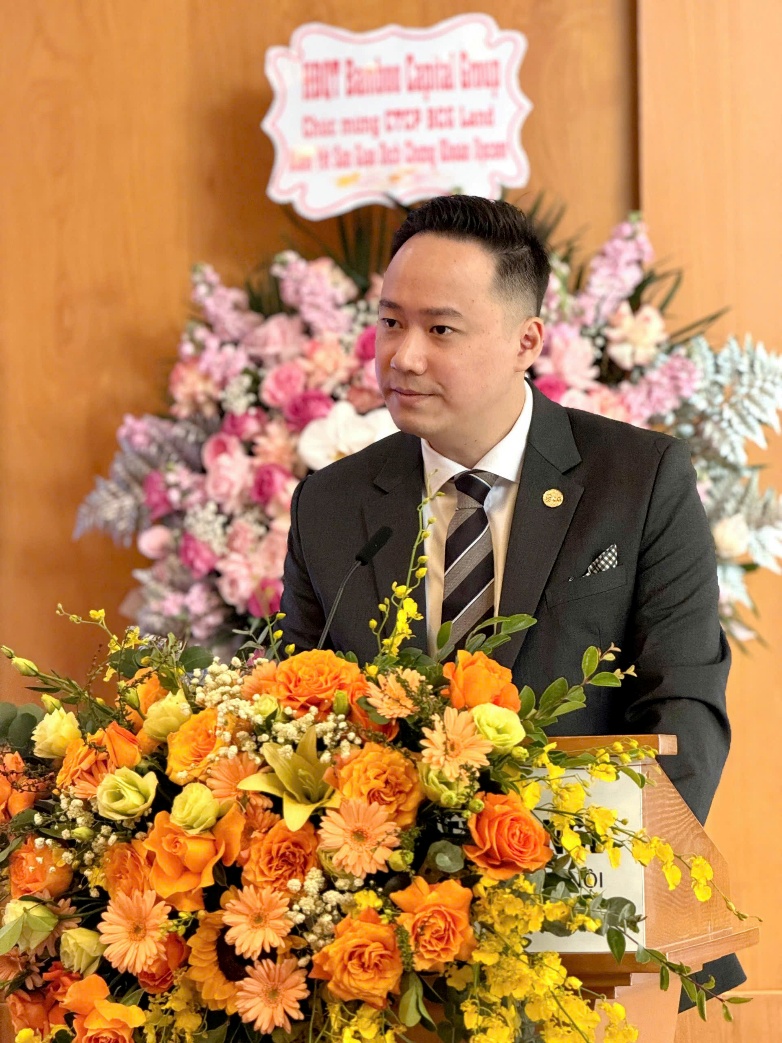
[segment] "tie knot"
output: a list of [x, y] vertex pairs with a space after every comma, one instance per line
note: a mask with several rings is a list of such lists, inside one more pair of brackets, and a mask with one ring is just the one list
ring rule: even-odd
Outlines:
[[455, 476], [453, 480], [457, 493], [457, 509], [472, 508], [476, 506], [483, 506], [487, 496], [497, 479], [497, 475], [484, 471], [466, 471]]

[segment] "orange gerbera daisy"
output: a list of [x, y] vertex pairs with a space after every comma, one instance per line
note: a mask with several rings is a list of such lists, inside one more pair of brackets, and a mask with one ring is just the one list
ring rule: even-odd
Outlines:
[[343, 800], [338, 810], [326, 809], [319, 833], [320, 848], [333, 853], [332, 859], [334, 866], [358, 877], [384, 870], [393, 848], [399, 845], [397, 824], [389, 821], [388, 811], [381, 805], [368, 803], [355, 799]]
[[148, 890], [129, 894], [118, 893], [111, 899], [99, 925], [100, 941], [107, 946], [104, 956], [117, 970], [137, 975], [151, 965], [164, 954], [164, 937], [163, 926], [172, 908], [158, 899], [156, 892]]
[[285, 959], [279, 964], [267, 959], [261, 961], [251, 968], [247, 977], [238, 984], [236, 1006], [243, 1021], [253, 1023], [255, 1030], [267, 1036], [276, 1027], [281, 1027], [288, 1033], [291, 1029], [290, 1019], [301, 1020], [304, 1016], [298, 1001], [307, 998], [309, 991], [305, 983], [307, 970], [298, 968], [296, 959]]
[[[205, 782], [217, 800], [238, 800], [247, 796], [246, 792], [238, 791], [238, 784], [241, 780], [259, 772], [259, 763], [247, 753], [240, 753], [233, 757], [220, 757], [209, 766]], [[266, 798], [267, 802], [266, 806], [270, 807], [272, 802]]]
[[287, 896], [268, 887], [258, 887], [248, 885], [226, 904], [223, 919], [229, 927], [224, 939], [242, 956], [255, 960], [263, 952], [277, 948], [289, 933], [293, 925], [287, 914], [289, 907], [289, 901]]
[[416, 691], [425, 678], [416, 671], [411, 669], [403, 669], [391, 674], [378, 676], [377, 683], [368, 683], [367, 699], [374, 709], [389, 721], [410, 716], [416, 709], [415, 704], [408, 693], [408, 689]]
[[458, 710], [452, 706], [445, 709], [443, 717], [435, 719], [433, 728], [422, 728], [425, 738], [421, 740], [422, 754], [422, 761], [439, 772], [449, 781], [454, 781], [465, 775], [467, 770], [471, 768], [479, 769], [488, 765], [487, 755], [493, 748], [492, 743], [485, 739], [478, 733], [472, 714], [469, 710]]

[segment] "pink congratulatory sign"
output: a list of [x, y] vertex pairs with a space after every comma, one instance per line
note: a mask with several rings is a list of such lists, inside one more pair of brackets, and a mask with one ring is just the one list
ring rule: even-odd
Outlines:
[[529, 179], [529, 164], [521, 143], [521, 127], [532, 106], [519, 88], [519, 68], [527, 48], [526, 38], [518, 31], [500, 30], [492, 18], [479, 13], [453, 17], [429, 28], [413, 29], [392, 25], [361, 34], [313, 22], [295, 30], [289, 47], [272, 47], [266, 53], [266, 72], [274, 91], [274, 100], [262, 124], [275, 145], [275, 161], [267, 193], [276, 203], [291, 203], [302, 217], [319, 220], [370, 203], [389, 203], [391, 198], [405, 204], [452, 191], [497, 198], [504, 187], [523, 187]]

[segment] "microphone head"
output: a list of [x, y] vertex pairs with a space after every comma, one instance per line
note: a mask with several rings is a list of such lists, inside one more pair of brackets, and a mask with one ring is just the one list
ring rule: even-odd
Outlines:
[[370, 538], [367, 542], [356, 555], [356, 560], [363, 566], [367, 565], [392, 536], [392, 529], [387, 526], [381, 526]]

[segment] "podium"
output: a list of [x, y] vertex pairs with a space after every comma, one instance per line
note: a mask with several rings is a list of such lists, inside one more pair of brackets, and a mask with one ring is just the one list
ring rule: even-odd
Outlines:
[[[631, 862], [626, 852], [622, 859], [629, 871], [633, 894], [627, 894], [644, 917], [642, 945], [660, 951], [671, 960], [699, 971], [706, 963], [758, 943], [759, 930], [731, 914], [716, 891], [709, 902], [699, 903], [691, 889], [686, 868], [677, 889], [670, 891], [657, 861], [646, 867]], [[668, 991], [660, 990], [657, 964], [637, 962], [630, 946], [619, 964], [602, 937], [578, 931], [566, 939], [547, 934], [533, 936], [534, 949], [559, 951], [569, 972], [581, 980], [586, 988], [625, 1005], [628, 1021], [639, 1029], [638, 1043], [674, 1043], [680, 992], [678, 980], [672, 975]], [[633, 768], [647, 777], [649, 783], [640, 790], [632, 780], [625, 780], [634, 792], [635, 815], [630, 814], [630, 829], [642, 825], [650, 836], [660, 836], [681, 856], [701, 855], [713, 866], [713, 884], [729, 897], [729, 878], [726, 862], [654, 758], [633, 763]], [[616, 740], [631, 738], [656, 751], [660, 758], [676, 753], [677, 737], [670, 735], [556, 737], [558, 749], [573, 753], [609, 746]], [[609, 783], [598, 794], [594, 785], [587, 801], [615, 809], [621, 789], [620, 783]], [[419, 1043], [433, 1043], [438, 1037], [418, 1026], [408, 1034]], [[605, 893], [624, 894], [621, 883], [606, 878]], [[709, 1018], [720, 1017], [720, 1011], [709, 1009]]]

